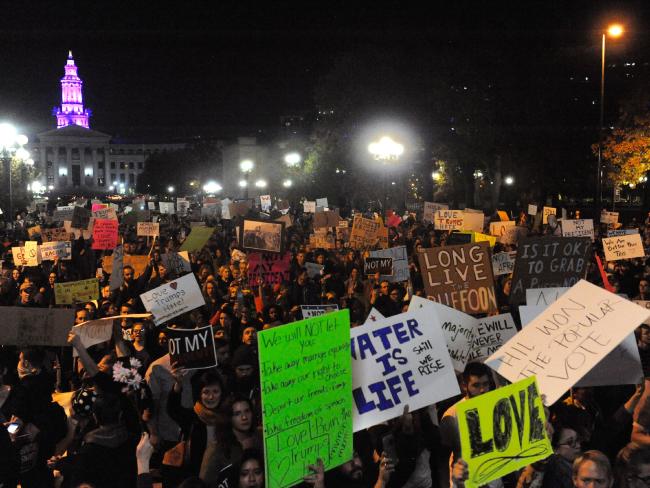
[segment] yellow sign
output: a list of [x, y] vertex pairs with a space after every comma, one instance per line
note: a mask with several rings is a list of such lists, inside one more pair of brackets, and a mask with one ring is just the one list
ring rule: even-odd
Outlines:
[[73, 304], [77, 302], [84, 302], [98, 299], [99, 293], [98, 280], [95, 278], [73, 282], [55, 283], [55, 302], [57, 305], [66, 304]]
[[545, 428], [546, 419], [534, 376], [457, 404], [457, 416], [460, 434], [462, 457], [468, 464], [469, 477], [465, 484], [465, 488], [476, 488], [549, 456], [553, 453]]
[[486, 241], [489, 243], [490, 247], [494, 247], [495, 246], [497, 237], [477, 232], [474, 232], [472, 242], [479, 242]]

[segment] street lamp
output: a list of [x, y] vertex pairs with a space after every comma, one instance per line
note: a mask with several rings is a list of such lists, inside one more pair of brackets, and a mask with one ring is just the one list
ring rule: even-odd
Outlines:
[[285, 179], [283, 182], [283, 186], [286, 188], [290, 188], [292, 185], [292, 180], [290, 179]]
[[255, 186], [258, 188], [262, 189], [267, 187], [267, 183], [266, 180], [262, 179], [258, 179], [255, 183]]
[[383, 211], [386, 215], [387, 209], [388, 189], [387, 185], [388, 175], [388, 161], [397, 161], [404, 151], [404, 146], [387, 136], [383, 136], [379, 141], [370, 143], [368, 147], [368, 150], [376, 160], [381, 161], [384, 167], [384, 184], [383, 207]]
[[301, 161], [301, 157], [299, 153], [295, 152], [291, 152], [291, 153], [286, 154], [284, 158], [285, 163], [290, 167], [294, 167], [298, 165]]
[[247, 159], [240, 162], [240, 170], [244, 173], [245, 177], [245, 185], [241, 185], [240, 181], [240, 185], [244, 190], [244, 198], [248, 200], [248, 184], [249, 176], [255, 166], [253, 160]]
[[173, 194], [175, 190], [174, 186], [171, 186], [171, 185], [167, 187], [167, 190], [169, 194]]
[[13, 159], [17, 160], [31, 166], [35, 163], [30, 157], [29, 153], [23, 146], [27, 144], [28, 140], [27, 136], [21, 134], [17, 134], [16, 128], [12, 125], [8, 123], [2, 123], [0, 126], [0, 158], [4, 164], [8, 182], [9, 203], [8, 207], [9, 215], [9, 222], [13, 225], [14, 218], [13, 211], [13, 195], [12, 180], [11, 163]]
[[215, 194], [221, 191], [222, 190], [222, 186], [216, 182], [214, 181], [210, 181], [205, 184], [204, 183], [203, 190], [204, 192], [210, 194]]
[[514, 183], [514, 178], [511, 176], [506, 176], [504, 179], [504, 183], [509, 186], [513, 185]]
[[601, 64], [600, 97], [599, 132], [598, 143], [598, 154], [596, 182], [596, 196], [595, 200], [594, 219], [600, 223], [600, 216], [602, 201], [602, 154], [604, 123], [604, 108], [605, 86], [605, 71], [606, 49], [606, 40], [608, 35], [613, 38], [618, 38], [623, 34], [624, 30], [620, 24], [613, 24], [608, 27], [606, 31], [602, 33]]

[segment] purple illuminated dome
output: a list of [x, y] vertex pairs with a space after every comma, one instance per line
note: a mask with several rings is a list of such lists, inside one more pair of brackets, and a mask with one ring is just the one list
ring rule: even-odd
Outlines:
[[65, 76], [60, 80], [62, 92], [62, 99], [60, 107], [54, 107], [53, 114], [57, 119], [57, 128], [62, 128], [71, 125], [77, 125], [85, 128], [89, 128], [89, 118], [91, 114], [91, 110], [83, 108], [82, 87], [83, 83], [77, 73], [77, 68], [70, 50], [65, 67]]

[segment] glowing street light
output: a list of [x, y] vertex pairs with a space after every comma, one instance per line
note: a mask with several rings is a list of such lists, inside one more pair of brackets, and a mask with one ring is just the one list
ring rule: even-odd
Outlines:
[[254, 162], [251, 159], [247, 159], [240, 162], [240, 170], [244, 173], [249, 173], [253, 170], [254, 166]]
[[442, 177], [442, 174], [438, 171], [433, 171], [431, 175], [433, 180], [435, 181], [439, 181]]
[[286, 154], [284, 158], [285, 163], [290, 167], [293, 167], [297, 165], [301, 162], [301, 157], [299, 153], [295, 152], [291, 152], [291, 153]]
[[376, 142], [369, 143], [368, 150], [376, 160], [383, 162], [385, 167], [384, 178], [383, 212], [387, 213], [388, 186], [387, 182], [388, 178], [387, 171], [387, 163], [392, 160], [397, 161], [404, 151], [404, 146], [388, 136], [383, 136]]
[[248, 182], [245, 180], [240, 180], [238, 183], [239, 187], [242, 188], [246, 188], [248, 186]]
[[2, 123], [0, 126], [0, 159], [5, 166], [5, 174], [7, 174], [9, 199], [8, 206], [10, 223], [13, 223], [14, 218], [13, 209], [13, 196], [12, 181], [11, 162], [15, 159], [30, 166], [34, 164], [29, 153], [23, 146], [27, 144], [28, 140], [27, 136], [21, 134], [17, 134], [16, 128], [12, 125], [8, 123]]
[[607, 32], [607, 34], [611, 37], [615, 38], [619, 37], [623, 34], [624, 30], [623, 26], [619, 24], [612, 24], [608, 27]]
[[513, 185], [514, 183], [514, 178], [511, 176], [506, 176], [504, 179], [504, 183], [509, 186]]
[[283, 182], [283, 186], [286, 188], [290, 188], [292, 185], [292, 180], [290, 179], [285, 179]]
[[222, 190], [222, 186], [216, 182], [214, 181], [210, 181], [205, 184], [204, 183], [203, 190], [204, 192], [210, 194], [214, 194], [219, 192]]
[[255, 182], [255, 186], [258, 188], [265, 188], [267, 187], [267, 183], [266, 180], [262, 179], [260, 179]]
[[171, 185], [167, 187], [167, 192], [171, 194], [174, 193], [175, 189], [173, 185], [172, 187]]

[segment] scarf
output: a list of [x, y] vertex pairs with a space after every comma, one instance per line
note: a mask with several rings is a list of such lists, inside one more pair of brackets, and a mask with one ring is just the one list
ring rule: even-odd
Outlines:
[[201, 422], [209, 426], [213, 426], [217, 425], [219, 418], [218, 414], [214, 410], [206, 408], [204, 405], [197, 401], [194, 406], [194, 411], [197, 416]]

